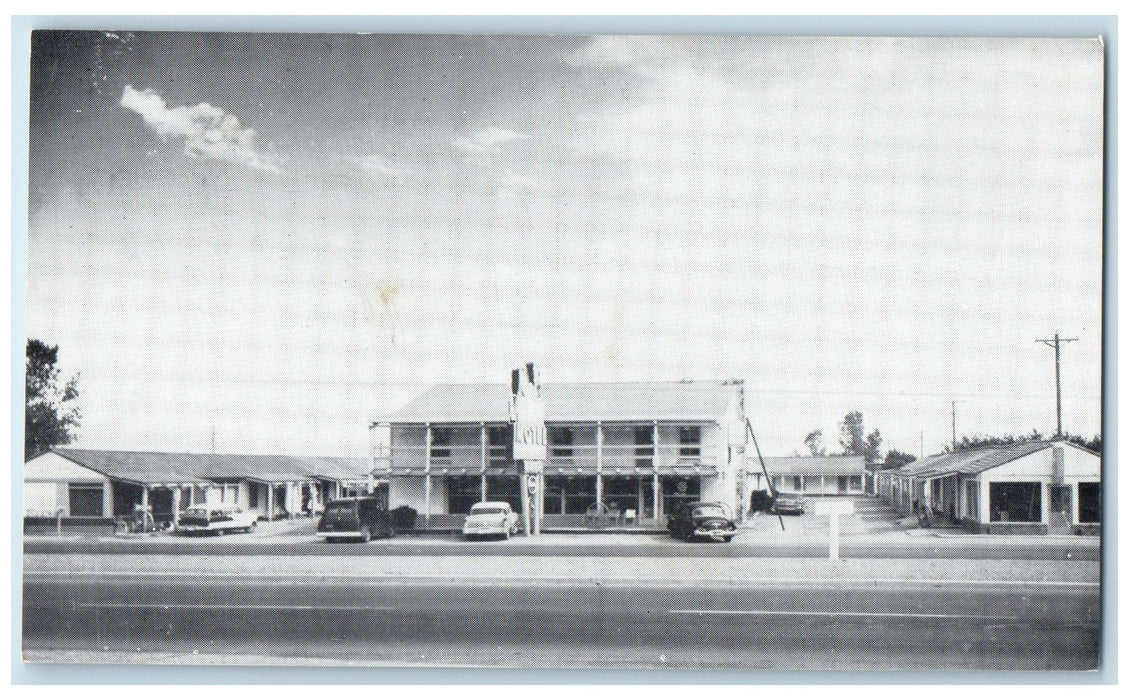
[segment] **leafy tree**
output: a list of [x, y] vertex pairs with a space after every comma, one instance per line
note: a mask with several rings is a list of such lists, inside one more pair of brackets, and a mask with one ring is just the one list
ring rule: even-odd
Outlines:
[[1088, 439], [1078, 435], [1072, 435], [1068, 433], [1063, 436], [1067, 441], [1087, 448], [1099, 453], [1102, 453], [1102, 435], [1099, 433]]
[[882, 437], [879, 431], [876, 429], [866, 436], [865, 456], [867, 463], [876, 462], [881, 458], [881, 449]]
[[860, 411], [853, 411], [845, 415], [840, 425], [840, 445], [843, 450], [842, 455], [854, 455], [865, 456], [867, 452], [867, 442], [864, 436], [863, 417]]
[[69, 443], [74, 437], [73, 430], [79, 426], [82, 413], [76, 404], [78, 396], [78, 375], [73, 376], [62, 385], [59, 380], [58, 355], [58, 346], [50, 346], [36, 339], [29, 339], [26, 348], [25, 371], [25, 461], [55, 446]]
[[822, 456], [826, 455], [826, 448], [823, 442], [823, 435], [821, 430], [814, 430], [808, 434], [804, 441], [812, 456]]
[[[1051, 439], [1034, 428], [1030, 434], [1022, 435], [983, 436], [979, 435], [963, 436], [955, 447], [946, 445], [946, 452], [956, 452], [986, 447], [1006, 446], [1025, 442]], [[1067, 433], [1061, 438], [1100, 453], [1102, 446], [1102, 437], [1100, 433], [1088, 439], [1081, 436]]]
[[882, 468], [885, 469], [894, 469], [899, 468], [911, 462], [916, 461], [916, 457], [912, 454], [901, 452], [895, 449], [892, 449], [887, 452]]

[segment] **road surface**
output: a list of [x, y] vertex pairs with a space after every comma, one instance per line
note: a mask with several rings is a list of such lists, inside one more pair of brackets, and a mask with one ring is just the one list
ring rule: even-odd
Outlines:
[[[705, 577], [688, 576], [690, 569], [653, 562], [619, 576], [610, 575], [625, 560], [563, 558], [548, 568], [544, 560], [489, 558], [485, 564], [533, 562], [517, 576], [426, 574], [419, 566], [430, 557], [401, 557], [391, 571], [380, 558], [279, 557], [258, 562], [244, 557], [49, 557], [31, 557], [24, 579], [24, 652], [28, 661], [83, 660], [123, 663], [244, 663], [253, 658], [267, 664], [426, 665], [504, 668], [729, 668], [786, 670], [1091, 669], [1098, 666], [1100, 598], [1092, 564], [1016, 562], [1008, 581], [983, 576], [999, 562], [971, 562], [966, 579], [907, 569], [893, 578], [858, 574], [860, 563], [820, 574], [811, 562], [760, 570], [764, 575], [717, 578], [717, 571], [734, 568], [730, 561], [689, 560]], [[1068, 573], [1085, 566], [1085, 576], [1030, 576], [1042, 569]], [[162, 572], [166, 562], [125, 570], [156, 559], [179, 563], [175, 571]], [[286, 561], [304, 563], [296, 572], [268, 567]], [[470, 566], [461, 557], [449, 565]]]

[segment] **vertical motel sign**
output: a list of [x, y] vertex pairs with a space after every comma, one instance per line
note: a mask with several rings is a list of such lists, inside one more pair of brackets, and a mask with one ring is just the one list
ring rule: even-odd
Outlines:
[[542, 485], [544, 465], [547, 455], [547, 434], [541, 382], [536, 366], [529, 362], [524, 368], [514, 369], [511, 373], [511, 383], [510, 418], [513, 429], [513, 460], [521, 462], [520, 472], [523, 482], [521, 490], [523, 517], [525, 533], [529, 536], [531, 523], [533, 534], [539, 534], [542, 493]]

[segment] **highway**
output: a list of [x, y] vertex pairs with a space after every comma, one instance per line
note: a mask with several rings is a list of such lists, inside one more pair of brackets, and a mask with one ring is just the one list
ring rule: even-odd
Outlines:
[[[1097, 667], [1100, 630], [1100, 595], [1096, 583], [1074, 580], [903, 579], [850, 576], [798, 577], [782, 574], [712, 581], [689, 578], [658, 563], [648, 571], [671, 575], [605, 576], [432, 576], [352, 571], [359, 560], [340, 556], [330, 571], [262, 572], [240, 566], [240, 557], [222, 557], [223, 565], [167, 573], [83, 568], [76, 558], [38, 557], [24, 576], [24, 649], [29, 659], [49, 661], [77, 651], [116, 662], [237, 663], [252, 657], [271, 664], [318, 662], [379, 666], [429, 665], [504, 668], [728, 668], [788, 670], [982, 670], [1089, 669]], [[583, 569], [581, 557], [558, 570]]]
[[[79, 551], [92, 554], [148, 554], [261, 556], [268, 555], [308, 556], [353, 556], [366, 557], [396, 555], [463, 557], [497, 556], [554, 558], [559, 556], [616, 557], [628, 552], [633, 556], [655, 558], [680, 558], [689, 556], [705, 558], [827, 558], [828, 546], [820, 542], [762, 542], [741, 537], [729, 544], [701, 542], [689, 544], [660, 535], [631, 535], [631, 544], [610, 543], [597, 536], [583, 537], [564, 545], [517, 538], [508, 541], [468, 542], [454, 536], [399, 536], [362, 545], [358, 543], [327, 544], [314, 536], [274, 539], [235, 535], [209, 538], [169, 537], [126, 539], [79, 540], [64, 538], [35, 538], [24, 541], [24, 554], [61, 554]], [[994, 541], [989, 546], [970, 538], [906, 538], [900, 542], [844, 541], [840, 546], [840, 555], [846, 559], [941, 559], [1057, 561], [1100, 561], [1099, 544], [1079, 538], [1049, 539], [1034, 545], [1027, 541]]]

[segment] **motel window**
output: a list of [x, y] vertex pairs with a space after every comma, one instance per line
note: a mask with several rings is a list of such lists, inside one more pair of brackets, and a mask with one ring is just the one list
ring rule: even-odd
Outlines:
[[849, 477], [849, 487], [851, 490], [858, 491], [862, 490], [862, 475], [854, 475]]
[[1078, 487], [1079, 523], [1099, 523], [1101, 519], [1101, 500], [1100, 482], [1079, 482]]
[[512, 448], [513, 437], [511, 426], [506, 425], [502, 426], [492, 426], [487, 428], [488, 454], [489, 465], [494, 468], [507, 466]]
[[1041, 502], [1042, 486], [1040, 482], [992, 482], [989, 487], [989, 501], [991, 522], [1042, 522]]
[[98, 517], [103, 515], [103, 486], [99, 484], [69, 484], [69, 514], [73, 517]]
[[654, 455], [654, 445], [655, 431], [654, 426], [635, 426], [634, 431], [635, 453], [635, 466], [641, 468], [648, 469], [652, 467]]
[[684, 426], [679, 428], [680, 457], [700, 457], [701, 430], [700, 426]]
[[249, 483], [248, 500], [248, 508], [258, 508], [259, 502], [259, 485], [255, 483]]
[[448, 427], [433, 427], [431, 431], [431, 458], [440, 460], [450, 459], [451, 453], [450, 447], [451, 443], [451, 429]]
[[839, 492], [845, 492], [849, 491], [850, 485], [850, 477], [846, 475], [839, 475], [837, 478], [837, 486]]
[[548, 437], [551, 448], [551, 456], [556, 457], [573, 457], [573, 431], [571, 427], [565, 426], [553, 426], [548, 428]]
[[469, 513], [471, 506], [481, 500], [481, 476], [455, 476], [448, 478], [447, 484], [448, 496], [448, 512], [454, 514], [464, 514]]
[[794, 491], [799, 492], [803, 490], [803, 479], [801, 475], [793, 475], [793, 487]]

